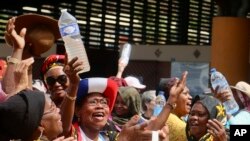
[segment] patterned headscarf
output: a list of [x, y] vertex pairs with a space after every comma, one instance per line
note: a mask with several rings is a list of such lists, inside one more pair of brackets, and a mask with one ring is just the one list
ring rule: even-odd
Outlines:
[[[226, 125], [227, 119], [226, 112], [224, 107], [217, 99], [210, 95], [202, 94], [201, 95], [197, 95], [194, 99], [193, 103], [191, 104], [193, 105], [198, 102], [200, 103], [208, 110], [209, 114], [209, 119], [216, 119], [222, 123], [224, 125]], [[210, 133], [206, 133], [199, 141], [213, 141], [213, 137]], [[195, 139], [194, 137], [190, 135], [189, 127], [188, 122], [186, 128], [187, 137], [189, 141], [195, 141]]]
[[54, 54], [49, 56], [44, 60], [41, 71], [42, 72], [42, 76], [44, 76], [47, 72], [49, 70], [54, 67], [59, 66], [64, 66], [65, 56], [66, 55], [58, 55]]

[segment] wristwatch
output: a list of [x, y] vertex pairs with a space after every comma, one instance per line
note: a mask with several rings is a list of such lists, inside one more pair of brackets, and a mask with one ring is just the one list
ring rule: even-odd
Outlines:
[[170, 106], [172, 110], [176, 108], [177, 104], [176, 103], [172, 103], [168, 102], [165, 104]]

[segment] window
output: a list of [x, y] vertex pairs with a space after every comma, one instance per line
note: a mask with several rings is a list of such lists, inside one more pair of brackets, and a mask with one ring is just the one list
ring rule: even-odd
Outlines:
[[206, 0], [202, 1], [192, 0], [187, 1], [171, 0], [137, 0], [139, 1], [129, 0], [112, 1], [110, 0], [93, 0], [89, 1], [81, 0], [70, 0], [44, 1], [20, 2], [17, 0], [10, 0], [16, 4], [14, 5], [9, 4], [4, 6], [0, 10], [0, 42], [4, 43], [4, 35], [5, 25], [10, 17], [17, 16], [26, 13], [36, 13], [50, 16], [59, 19], [60, 15], [60, 9], [67, 8], [69, 12], [77, 18], [83, 39], [86, 47], [89, 48], [102, 49], [117, 50], [120, 44], [123, 44], [129, 42], [133, 44], [156, 45], [176, 44], [189, 45], [206, 45], [210, 44], [211, 36], [211, 24], [212, 16], [216, 15], [216, 8], [214, 0]]

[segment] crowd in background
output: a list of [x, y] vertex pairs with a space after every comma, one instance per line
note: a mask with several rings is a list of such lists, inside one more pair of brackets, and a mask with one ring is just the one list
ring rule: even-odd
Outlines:
[[[57, 26], [58, 21], [42, 15], [32, 14], [26, 14], [18, 17], [14, 17], [9, 20], [6, 26], [5, 38], [6, 42], [13, 50], [1, 67], [4, 71], [2, 72], [0, 98], [0, 141], [19, 140], [29, 141], [38, 140], [45, 141], [49, 140], [60, 141], [130, 141], [139, 140], [144, 141], [151, 140], [156, 141], [160, 140], [165, 141], [225, 141], [230, 140], [229, 134], [230, 130], [229, 125], [242, 124], [250, 124], [250, 85], [246, 82], [240, 81], [229, 90], [220, 92], [213, 90], [209, 93], [203, 93], [196, 96], [192, 97], [186, 82], [188, 78], [188, 72], [183, 72], [181, 78], [174, 77], [164, 80], [155, 90], [145, 90], [146, 86], [137, 78], [131, 75], [123, 78], [123, 72], [128, 64], [118, 62], [118, 71], [116, 76], [111, 76], [107, 78], [100, 77], [80, 78], [78, 74], [83, 69], [81, 61], [76, 57], [71, 60], [67, 60], [67, 55], [52, 54], [46, 58], [41, 67], [41, 79], [33, 80], [32, 75], [32, 64], [35, 63], [34, 58], [47, 51], [60, 36]], [[227, 113], [222, 103], [226, 101], [232, 93], [240, 109], [234, 116]], [[32, 21], [24, 21], [22, 18], [28, 16]]]

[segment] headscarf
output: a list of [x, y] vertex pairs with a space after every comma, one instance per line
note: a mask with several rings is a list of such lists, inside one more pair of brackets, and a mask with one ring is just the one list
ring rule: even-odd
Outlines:
[[133, 87], [128, 86], [126, 87], [120, 87], [119, 90], [119, 94], [126, 105], [128, 107], [129, 111], [128, 115], [126, 115], [122, 117], [117, 116], [115, 112], [113, 112], [113, 121], [119, 126], [123, 125], [128, 121], [129, 121], [131, 117], [137, 114], [140, 114], [141, 108], [141, 100], [139, 92]]
[[[193, 101], [192, 106], [196, 103], [198, 102], [200, 103], [208, 110], [209, 114], [209, 119], [216, 119], [222, 123], [224, 125], [226, 125], [227, 119], [226, 112], [224, 107], [221, 103], [221, 102], [217, 100], [217, 99], [210, 95], [209, 95], [206, 94], [196, 95]], [[199, 139], [199, 141], [211, 141], [213, 140], [213, 136], [209, 133], [206, 133], [204, 136]], [[186, 128], [187, 137], [189, 141], [195, 141], [195, 139], [194, 137], [190, 135], [188, 122]]]
[[44, 60], [44, 61], [42, 65], [41, 71], [42, 75], [42, 79], [43, 77], [47, 72], [49, 70], [52, 68], [59, 66], [64, 66], [65, 56], [66, 55], [61, 55], [53, 54], [49, 56]]
[[0, 134], [8, 138], [13, 139], [20, 139], [24, 140], [30, 137], [38, 127], [39, 125], [44, 112], [45, 101], [45, 97], [44, 93], [38, 91], [24, 90], [6, 100], [5, 102], [0, 103]]

